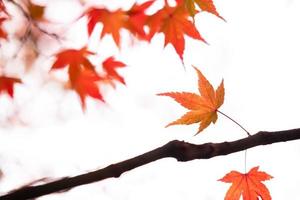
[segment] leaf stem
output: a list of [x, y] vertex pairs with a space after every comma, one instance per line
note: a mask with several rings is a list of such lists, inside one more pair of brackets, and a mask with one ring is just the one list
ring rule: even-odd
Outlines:
[[244, 152], [244, 172], [246, 175], [247, 171], [247, 148]]
[[229, 119], [236, 124], [246, 132], [248, 136], [252, 136], [251, 135], [243, 126], [233, 119], [224, 113], [219, 110], [216, 111], [221, 114], [227, 118]]

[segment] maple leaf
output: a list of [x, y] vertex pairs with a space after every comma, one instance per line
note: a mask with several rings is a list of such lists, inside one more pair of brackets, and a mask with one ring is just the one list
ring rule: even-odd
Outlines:
[[236, 171], [232, 171], [219, 180], [220, 181], [228, 183], [232, 183], [231, 187], [229, 189], [226, 194], [225, 199], [226, 200], [239, 200], [241, 196], [242, 196], [244, 200], [255, 200], [259, 199], [259, 197], [263, 200], [271, 200], [271, 197], [269, 191], [265, 185], [261, 182], [271, 179], [273, 177], [266, 173], [258, 170], [259, 167], [253, 167], [248, 173], [244, 174], [241, 173]]
[[32, 3], [32, 1], [29, 1], [28, 5], [27, 9], [28, 8], [29, 13], [30, 17], [34, 20], [41, 21], [45, 20], [43, 18], [44, 14], [45, 6], [42, 6]]
[[80, 98], [82, 104], [82, 108], [85, 109], [85, 100], [86, 96], [90, 96], [99, 100], [104, 101], [98, 87], [97, 82], [101, 80], [101, 78], [95, 70], [93, 65], [87, 58], [88, 55], [92, 55], [95, 54], [89, 51], [84, 47], [78, 50], [74, 49], [70, 49], [64, 50], [60, 52], [56, 55], [56, 60], [52, 66], [51, 70], [56, 69], [62, 69], [69, 66], [68, 71], [71, 88], [75, 90], [78, 94]]
[[125, 81], [123, 77], [119, 75], [117, 71], [116, 72], [116, 68], [121, 68], [126, 66], [123, 62], [117, 61], [116, 61], [114, 57], [112, 57], [112, 56], [108, 58], [102, 63], [104, 71], [105, 71], [107, 75], [106, 75], [108, 79], [113, 80], [119, 81], [121, 83], [125, 85]]
[[3, 30], [1, 26], [2, 26], [2, 23], [7, 19], [5, 18], [1, 18], [0, 16], [0, 38], [8, 39], [7, 38], [7, 34], [5, 30]]
[[211, 122], [215, 123], [217, 120], [217, 112], [219, 107], [223, 104], [225, 91], [224, 90], [224, 86], [223, 79], [216, 91], [200, 71], [195, 67], [193, 68], [197, 71], [198, 79], [198, 89], [201, 96], [197, 94], [193, 93], [185, 92], [172, 92], [157, 94], [164, 96], [168, 96], [172, 98], [184, 107], [191, 111], [188, 112], [179, 119], [167, 125], [167, 126], [183, 124], [187, 125], [200, 122], [200, 125], [197, 134], [199, 133], [209, 126]]
[[103, 28], [101, 33], [100, 38], [102, 38], [107, 34], [111, 34], [116, 44], [119, 46], [120, 42], [120, 32], [122, 28], [129, 30], [133, 35], [136, 35], [142, 39], [147, 39], [146, 34], [144, 30], [144, 26], [146, 21], [148, 17], [145, 13], [146, 9], [151, 6], [154, 1], [152, 0], [146, 2], [140, 5], [135, 4], [127, 11], [120, 9], [113, 11], [103, 8], [93, 8], [89, 10], [86, 14], [88, 17], [88, 34], [91, 35], [97, 23], [103, 23]]
[[14, 84], [17, 83], [22, 83], [20, 79], [18, 78], [2, 76], [0, 76], [0, 93], [2, 92], [6, 92], [12, 99], [14, 95]]
[[[78, 72], [75, 72], [76, 76], [75, 74], [71, 83], [72, 88], [77, 92], [80, 98], [82, 105], [83, 111], [86, 108], [85, 101], [86, 96], [90, 96], [96, 99], [98, 99], [104, 102], [104, 100], [99, 90], [98, 86], [98, 82], [102, 79], [96, 72], [92, 70], [85, 69]], [[81, 69], [77, 69], [71, 68], [74, 70], [79, 70]]]
[[195, 3], [202, 11], [205, 11], [215, 15], [223, 20], [224, 20], [224, 18], [220, 16], [216, 9], [216, 8], [212, 0], [176, 0], [177, 4], [185, 6], [188, 11], [190, 15], [190, 16], [194, 17], [197, 12], [198, 12], [195, 7]]
[[3, 12], [7, 15], [9, 15], [4, 4], [2, 0], [0, 0], [0, 12]]
[[67, 49], [60, 52], [56, 54], [56, 60], [52, 66], [52, 69], [60, 69], [65, 67], [69, 65], [70, 67], [73, 66], [79, 66], [79, 65], [85, 68], [92, 69], [90, 70], [94, 69], [93, 65], [91, 63], [87, 58], [88, 55], [94, 55], [94, 53], [87, 50], [87, 47], [84, 47], [80, 49]]
[[163, 33], [165, 37], [165, 42], [164, 47], [168, 44], [172, 44], [175, 49], [181, 60], [183, 60], [183, 54], [185, 47], [185, 43], [184, 34], [194, 39], [200, 40], [204, 42], [205, 41], [200, 34], [193, 23], [189, 19], [189, 14], [184, 7], [180, 6], [170, 7], [166, 0], [165, 2], [165, 6], [154, 14], [150, 16], [147, 23], [150, 29], [149, 34], [149, 40], [157, 33]]

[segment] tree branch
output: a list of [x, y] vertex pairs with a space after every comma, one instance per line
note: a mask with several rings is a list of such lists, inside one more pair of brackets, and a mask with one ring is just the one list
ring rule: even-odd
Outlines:
[[5, 195], [0, 196], [0, 200], [21, 200], [30, 199], [57, 192], [65, 191], [77, 186], [91, 183], [113, 177], [118, 178], [122, 173], [163, 158], [172, 157], [180, 161], [190, 161], [196, 159], [208, 159], [217, 156], [226, 155], [248, 149], [257, 146], [300, 139], [300, 128], [298, 129], [294, 129], [282, 131], [270, 132], [262, 131], [246, 138], [230, 142], [214, 143], [207, 143], [199, 145], [191, 144], [183, 141], [173, 140], [160, 147], [133, 158], [114, 164], [108, 166], [102, 169], [72, 177], [63, 178], [59, 180], [36, 186], [26, 186], [15, 190]]

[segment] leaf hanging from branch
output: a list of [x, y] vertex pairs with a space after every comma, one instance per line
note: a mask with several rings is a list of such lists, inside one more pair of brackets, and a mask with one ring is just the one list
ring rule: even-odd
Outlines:
[[198, 82], [198, 87], [200, 95], [194, 93], [184, 92], [171, 92], [158, 94], [164, 96], [168, 96], [172, 98], [179, 103], [184, 107], [191, 111], [188, 112], [179, 119], [167, 125], [167, 127], [173, 125], [183, 124], [187, 125], [200, 122], [200, 126], [198, 130], [197, 134], [201, 132], [211, 124], [211, 122], [215, 123], [217, 120], [217, 114], [218, 108], [222, 105], [224, 101], [224, 97], [225, 93], [223, 80], [215, 92], [213, 87], [205, 77], [198, 69], [194, 67], [197, 73], [199, 81]]

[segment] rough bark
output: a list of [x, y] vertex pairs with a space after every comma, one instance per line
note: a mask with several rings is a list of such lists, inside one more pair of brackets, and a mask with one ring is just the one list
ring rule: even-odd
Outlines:
[[171, 141], [160, 147], [135, 157], [115, 164], [110, 165], [102, 169], [72, 177], [65, 178], [44, 184], [35, 186], [28, 186], [17, 189], [5, 195], [0, 196], [0, 200], [20, 200], [31, 199], [52, 193], [65, 191], [78, 186], [91, 183], [113, 177], [118, 178], [123, 173], [133, 169], [163, 158], [172, 157], [182, 162], [189, 161], [196, 159], [208, 159], [217, 156], [226, 155], [244, 150], [261, 145], [266, 145], [279, 142], [282, 142], [300, 139], [300, 129], [291, 129], [282, 131], [270, 132], [262, 131], [246, 138], [230, 142], [214, 143], [207, 143], [198, 145], [176, 140]]

